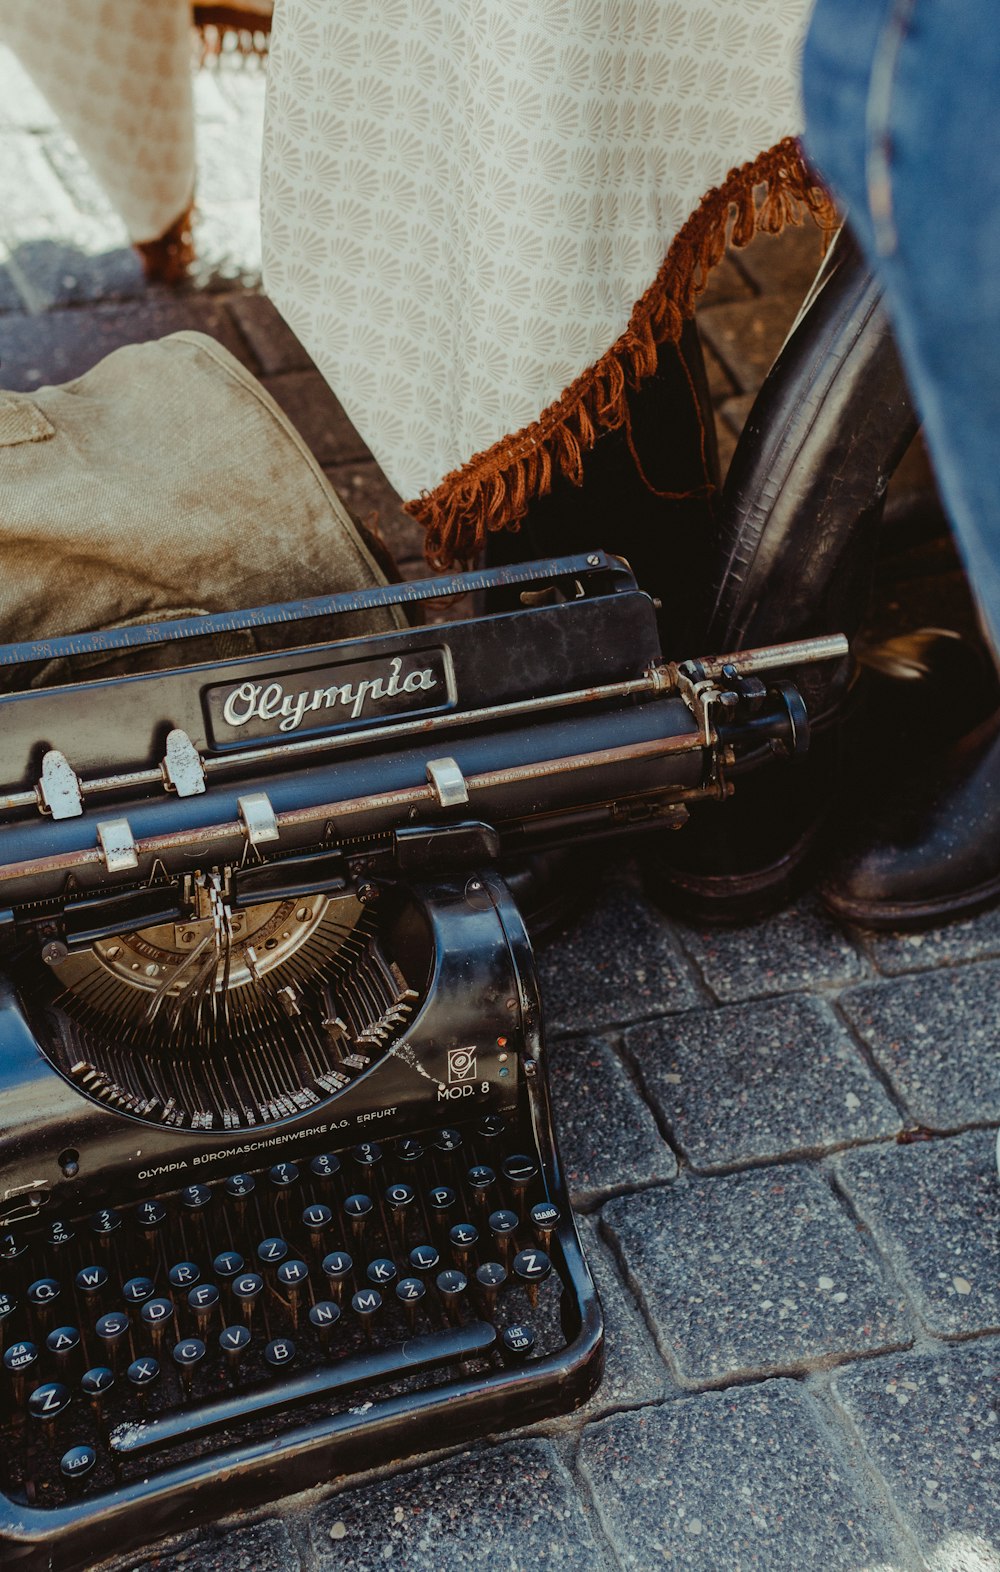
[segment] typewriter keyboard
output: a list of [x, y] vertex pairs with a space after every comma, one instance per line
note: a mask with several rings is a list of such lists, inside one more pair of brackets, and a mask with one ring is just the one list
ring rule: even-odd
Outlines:
[[273, 1437], [310, 1415], [475, 1372], [501, 1369], [561, 1348], [559, 1210], [546, 1193], [536, 1156], [493, 1114], [467, 1127], [442, 1129], [381, 1144], [375, 1140], [182, 1189], [0, 1236], [0, 1324], [3, 1392], [0, 1468], [6, 1495], [32, 1506], [58, 1505], [237, 1442]]

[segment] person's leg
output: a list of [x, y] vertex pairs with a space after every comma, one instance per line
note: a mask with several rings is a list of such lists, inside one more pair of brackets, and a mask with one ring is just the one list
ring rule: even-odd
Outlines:
[[848, 206], [850, 222], [882, 287], [946, 508], [955, 528], [972, 584], [995, 643], [1000, 650], [1000, 468], [995, 461], [1000, 414], [1000, 30], [992, 0], [876, 0], [817, 0], [803, 60], [807, 151]]

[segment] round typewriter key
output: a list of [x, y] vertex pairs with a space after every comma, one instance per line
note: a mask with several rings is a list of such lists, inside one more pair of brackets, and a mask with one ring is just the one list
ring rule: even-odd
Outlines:
[[351, 1154], [353, 1161], [363, 1168], [371, 1168], [379, 1164], [383, 1157], [383, 1149], [379, 1142], [362, 1142], [352, 1147]]
[[182, 1204], [188, 1211], [201, 1212], [209, 1205], [213, 1197], [213, 1192], [207, 1185], [193, 1184], [183, 1189], [180, 1194]]
[[317, 1333], [322, 1347], [327, 1349], [334, 1329], [341, 1316], [341, 1311], [338, 1304], [330, 1300], [322, 1300], [317, 1302], [309, 1309], [308, 1318], [310, 1323]]
[[155, 1345], [159, 1347], [166, 1329], [172, 1325], [175, 1314], [175, 1308], [171, 1299], [164, 1297], [155, 1297], [145, 1302], [140, 1309], [140, 1321], [152, 1333]]
[[147, 1391], [158, 1381], [160, 1374], [160, 1366], [158, 1360], [151, 1356], [145, 1355], [133, 1361], [127, 1369], [127, 1381], [141, 1394]]
[[100, 1317], [94, 1325], [95, 1334], [110, 1354], [115, 1355], [122, 1346], [129, 1333], [130, 1323], [128, 1315], [123, 1311], [116, 1310]]
[[206, 1355], [206, 1344], [200, 1339], [195, 1337], [185, 1339], [175, 1345], [172, 1356], [178, 1370], [185, 1393], [189, 1395], [192, 1387], [194, 1372]]
[[382, 1296], [376, 1288], [370, 1287], [357, 1291], [353, 1296], [351, 1302], [352, 1308], [359, 1318], [365, 1333], [366, 1337], [371, 1337], [375, 1317], [382, 1306]]
[[369, 1195], [361, 1193], [356, 1193], [347, 1197], [343, 1204], [343, 1210], [349, 1221], [353, 1238], [357, 1241], [362, 1240], [373, 1211], [373, 1201]]
[[115, 1373], [107, 1366], [97, 1366], [87, 1370], [81, 1379], [81, 1390], [88, 1399], [100, 1399], [115, 1383]]
[[102, 1293], [109, 1281], [108, 1271], [102, 1266], [95, 1264], [81, 1268], [77, 1273], [75, 1279], [75, 1285], [78, 1292], [88, 1298], [95, 1297]]
[[420, 1304], [426, 1296], [426, 1285], [422, 1279], [410, 1276], [402, 1278], [397, 1284], [395, 1292], [397, 1300], [402, 1304], [406, 1315], [408, 1325], [412, 1331], [416, 1327], [417, 1315]]
[[91, 1445], [79, 1444], [66, 1451], [60, 1461], [60, 1471], [66, 1480], [79, 1480], [91, 1473], [97, 1462], [97, 1453]]
[[468, 1281], [464, 1273], [454, 1269], [447, 1269], [437, 1274], [436, 1287], [442, 1303], [449, 1320], [457, 1320], [460, 1302], [467, 1289]]
[[188, 1289], [200, 1281], [202, 1273], [199, 1266], [195, 1263], [188, 1261], [181, 1261], [171, 1266], [168, 1272], [168, 1280], [171, 1286], [178, 1289]]
[[468, 1221], [463, 1221], [453, 1225], [449, 1232], [449, 1238], [453, 1252], [457, 1257], [464, 1259], [477, 1243], [479, 1236], [478, 1229]]
[[516, 1213], [508, 1209], [498, 1209], [489, 1215], [489, 1226], [492, 1233], [496, 1236], [506, 1236], [516, 1231], [520, 1221]]
[[54, 1420], [65, 1411], [72, 1401], [72, 1394], [69, 1388], [60, 1382], [48, 1382], [37, 1387], [28, 1397], [28, 1409], [32, 1417], [46, 1422]]
[[30, 1284], [27, 1290], [27, 1299], [30, 1305], [37, 1310], [43, 1310], [54, 1304], [61, 1294], [61, 1285], [57, 1280], [50, 1278], [41, 1278]]
[[513, 1188], [519, 1189], [527, 1185], [538, 1174], [538, 1166], [532, 1157], [522, 1154], [513, 1154], [505, 1159], [502, 1166], [502, 1171], [505, 1178]]
[[3, 1364], [10, 1378], [13, 1401], [18, 1408], [24, 1404], [29, 1379], [34, 1375], [39, 1359], [39, 1351], [33, 1343], [28, 1341], [22, 1341], [12, 1344], [3, 1354]]
[[206, 1347], [203, 1341], [197, 1338], [187, 1338], [176, 1344], [173, 1350], [173, 1358], [176, 1364], [181, 1367], [195, 1367], [205, 1357]]
[[76, 1236], [75, 1231], [71, 1224], [62, 1220], [56, 1220], [49, 1224], [46, 1236], [47, 1242], [52, 1247], [60, 1249], [70, 1244]]
[[8, 1373], [12, 1375], [27, 1375], [33, 1370], [39, 1359], [39, 1351], [33, 1342], [23, 1340], [11, 1344], [4, 1352], [2, 1362]]
[[19, 1238], [16, 1234], [10, 1232], [0, 1235], [0, 1262], [10, 1263], [18, 1259], [27, 1250], [27, 1242]]
[[386, 1287], [394, 1282], [397, 1276], [397, 1270], [393, 1261], [387, 1258], [376, 1258], [369, 1263], [366, 1269], [366, 1276], [369, 1282], [380, 1288]]
[[547, 1244], [552, 1232], [559, 1223], [561, 1216], [559, 1209], [549, 1199], [537, 1203], [532, 1206], [530, 1214], [534, 1230], [542, 1243]]
[[258, 1259], [261, 1263], [270, 1267], [276, 1267], [285, 1260], [289, 1253], [289, 1246], [285, 1240], [275, 1235], [264, 1239], [259, 1244], [256, 1252]]
[[264, 1350], [264, 1358], [266, 1363], [275, 1369], [280, 1369], [290, 1364], [294, 1361], [296, 1353], [296, 1345], [290, 1338], [277, 1338], [267, 1343]]
[[194, 1317], [196, 1329], [200, 1336], [206, 1335], [211, 1319], [220, 1301], [220, 1292], [216, 1284], [204, 1283], [196, 1286], [189, 1291], [186, 1302]]
[[435, 1186], [428, 1193], [428, 1200], [432, 1211], [442, 1217], [455, 1207], [457, 1198], [454, 1190], [447, 1186]]
[[304, 1209], [302, 1215], [302, 1224], [309, 1233], [310, 1241], [315, 1249], [321, 1248], [323, 1235], [331, 1226], [333, 1222], [333, 1214], [329, 1207], [320, 1203], [313, 1203]]
[[416, 1271], [427, 1272], [432, 1271], [439, 1265], [440, 1257], [438, 1252], [433, 1245], [424, 1243], [414, 1247], [409, 1253], [409, 1263]]
[[279, 1267], [276, 1275], [279, 1283], [286, 1289], [296, 1288], [308, 1279], [309, 1269], [305, 1262], [298, 1259], [284, 1261]]
[[213, 1259], [213, 1271], [215, 1275], [226, 1281], [230, 1280], [242, 1270], [245, 1264], [244, 1257], [236, 1251], [223, 1251]]
[[152, 1235], [163, 1226], [167, 1219], [167, 1209], [160, 1201], [149, 1199], [139, 1203], [134, 1214], [137, 1225], [142, 1231]]
[[328, 1282], [330, 1291], [338, 1300], [342, 1295], [344, 1282], [351, 1276], [353, 1268], [353, 1258], [345, 1251], [333, 1251], [324, 1257], [321, 1263], [321, 1269]]
[[140, 1305], [155, 1295], [155, 1285], [152, 1280], [147, 1277], [140, 1276], [129, 1279], [123, 1286], [122, 1296], [127, 1304]]
[[310, 1173], [315, 1177], [322, 1180], [333, 1179], [339, 1173], [341, 1166], [339, 1158], [334, 1154], [320, 1154], [312, 1159], [309, 1165]]
[[438, 1131], [434, 1140], [434, 1144], [438, 1151], [450, 1154], [460, 1151], [464, 1143], [462, 1135], [457, 1129], [447, 1127]]
[[536, 1340], [533, 1330], [522, 1322], [504, 1329], [501, 1337], [502, 1351], [505, 1358], [513, 1362], [527, 1358], [534, 1349]]
[[264, 1279], [257, 1272], [244, 1272], [234, 1278], [231, 1285], [233, 1294], [241, 1306], [244, 1319], [247, 1325], [251, 1324], [255, 1305], [264, 1288]]
[[18, 1299], [11, 1293], [5, 1291], [0, 1293], [0, 1347], [2, 1347], [2, 1339], [3, 1323], [14, 1315], [18, 1307]]
[[526, 1249], [516, 1255], [513, 1262], [513, 1271], [526, 1287], [529, 1302], [533, 1307], [537, 1302], [537, 1289], [539, 1284], [543, 1282], [550, 1276], [552, 1268], [549, 1256], [539, 1249]]
[[251, 1340], [251, 1333], [245, 1325], [232, 1325], [224, 1328], [219, 1335], [219, 1347], [225, 1357], [231, 1375], [238, 1371], [241, 1360]]
[[473, 1191], [480, 1192], [486, 1191], [497, 1182], [495, 1171], [489, 1166], [480, 1164], [469, 1168], [467, 1175], [467, 1182]]
[[404, 1137], [397, 1142], [394, 1151], [397, 1158], [401, 1161], [406, 1163], [419, 1161], [424, 1156], [424, 1148], [422, 1143], [414, 1137]]
[[503, 1133], [505, 1128], [505, 1123], [502, 1117], [493, 1113], [487, 1113], [481, 1119], [478, 1126], [478, 1133], [489, 1140]]
[[271, 1167], [269, 1171], [269, 1181], [276, 1189], [284, 1189], [293, 1186], [299, 1180], [299, 1170], [296, 1164], [289, 1162], [281, 1162]]
[[387, 1187], [385, 1191], [385, 1198], [390, 1208], [394, 1212], [400, 1213], [412, 1206], [416, 1198], [416, 1191], [407, 1183], [398, 1182]]
[[75, 1327], [67, 1325], [55, 1328], [46, 1335], [46, 1347], [55, 1357], [65, 1365], [76, 1355], [81, 1346], [81, 1336], [79, 1330]]
[[115, 1374], [108, 1366], [97, 1366], [88, 1370], [81, 1379], [80, 1388], [100, 1426], [105, 1395], [115, 1386]]
[[256, 1190], [256, 1182], [253, 1176], [249, 1174], [238, 1174], [228, 1178], [224, 1184], [225, 1194], [231, 1199], [238, 1201], [244, 1201]]
[[507, 1278], [507, 1271], [501, 1263], [493, 1261], [480, 1264], [476, 1271], [476, 1282], [480, 1300], [486, 1313], [492, 1318], [496, 1304], [498, 1292]]
[[117, 1210], [107, 1208], [96, 1212], [91, 1216], [89, 1225], [92, 1232], [103, 1242], [108, 1240], [122, 1228], [122, 1216]]

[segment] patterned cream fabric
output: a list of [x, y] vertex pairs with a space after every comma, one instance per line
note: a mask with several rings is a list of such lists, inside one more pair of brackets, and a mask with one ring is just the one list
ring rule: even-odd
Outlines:
[[618, 339], [684, 221], [728, 170], [798, 130], [797, 58], [810, 0], [276, 0], [264, 142], [262, 209], [265, 281], [268, 291], [313, 356], [399, 492], [411, 499], [491, 445], [528, 424]]
[[0, 0], [0, 40], [13, 50], [79, 146], [125, 222], [133, 242], [157, 239], [189, 207], [194, 186], [194, 136], [191, 76], [191, 17], [189, 0]]

